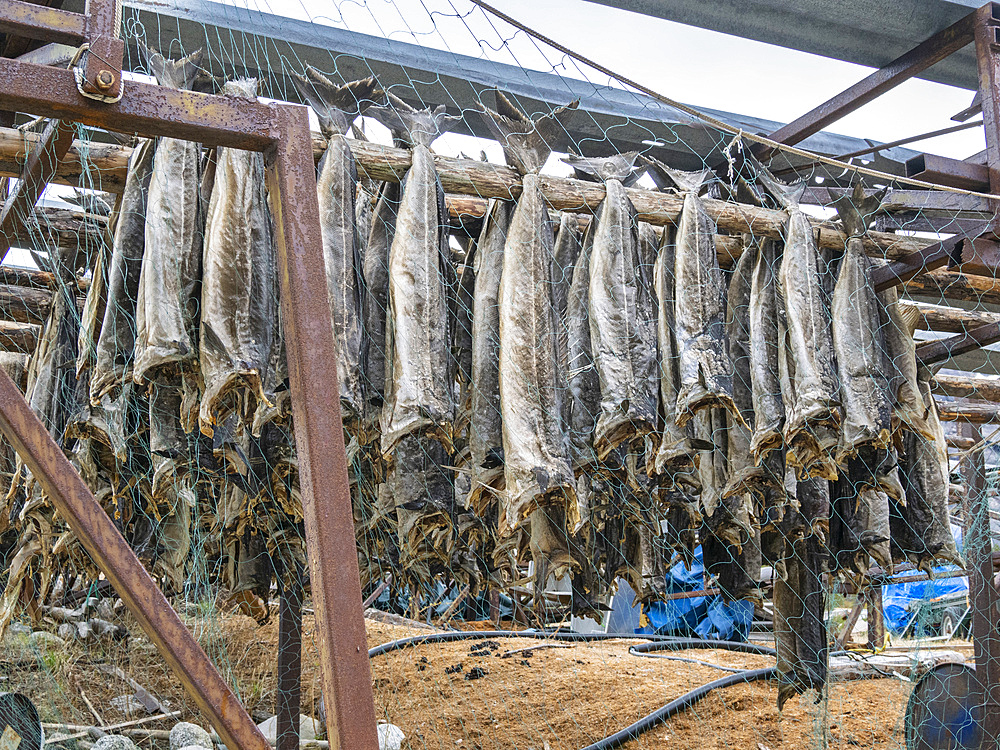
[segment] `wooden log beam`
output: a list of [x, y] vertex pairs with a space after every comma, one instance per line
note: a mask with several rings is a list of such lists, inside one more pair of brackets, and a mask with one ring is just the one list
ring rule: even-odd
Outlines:
[[941, 399], [935, 399], [940, 419], [944, 421], [952, 421], [965, 422], [973, 424], [982, 424], [1000, 422], [1000, 404], [990, 403], [979, 401], [948, 401]]
[[[938, 32], [908, 52], [897, 58], [854, 85], [773, 133], [771, 139], [786, 144], [793, 145], [816, 133], [845, 116], [972, 42], [975, 13], [971, 13], [945, 29]], [[768, 148], [754, 150], [760, 156], [767, 156]]]
[[930, 330], [954, 333], [963, 333], [968, 330], [986, 324], [1000, 322], [1000, 313], [968, 310], [960, 308], [920, 302], [900, 301], [900, 306], [904, 309], [915, 309], [920, 315], [918, 328], [922, 330]]
[[965, 372], [958, 373], [952, 372], [938, 372], [931, 383], [933, 392], [948, 396], [1000, 403], [1000, 376]]
[[[481, 198], [517, 198], [521, 189], [520, 176], [510, 167], [472, 160], [435, 156], [435, 164], [446, 193]], [[66, 184], [79, 184], [81, 174], [88, 174], [88, 184], [107, 192], [120, 192], [123, 188], [130, 148], [120, 146], [77, 143], [71, 148], [56, 174], [56, 181]], [[705, 208], [721, 230], [735, 234], [752, 233], [757, 236], [780, 238], [787, 219], [785, 212], [706, 198]], [[360, 175], [379, 181], [400, 182], [411, 164], [411, 151], [374, 143], [349, 139]], [[592, 214], [604, 197], [604, 188], [599, 184], [567, 178], [542, 176], [542, 190], [551, 209]], [[628, 194], [636, 207], [639, 219], [657, 225], [676, 224], [683, 202], [679, 196], [631, 187]], [[868, 254], [895, 260], [932, 244], [926, 239], [871, 231], [865, 238]], [[0, 127], [0, 176], [17, 176], [18, 170], [11, 170], [37, 140], [36, 136]], [[832, 222], [814, 220], [820, 247], [842, 250], [847, 239], [839, 227]], [[313, 155], [318, 160], [325, 148], [325, 142], [319, 134], [313, 134]]]
[[0, 321], [0, 350], [18, 352], [32, 355], [35, 349], [40, 332], [40, 326], [29, 324]]
[[57, 171], [59, 163], [72, 146], [75, 129], [72, 122], [55, 119], [49, 121], [45, 129], [26, 160], [15, 189], [7, 198], [0, 213], [0, 263], [4, 259], [15, 238], [15, 226], [24, 222], [25, 217], [31, 215], [35, 204], [48, 183]]
[[959, 300], [978, 303], [1000, 304], [1000, 282], [995, 278], [971, 275], [939, 268], [933, 271], [919, 275], [905, 282], [903, 289], [909, 294]]
[[0, 285], [0, 319], [13, 322], [39, 324], [43, 322], [48, 313], [51, 303], [52, 293], [46, 290], [5, 285]]

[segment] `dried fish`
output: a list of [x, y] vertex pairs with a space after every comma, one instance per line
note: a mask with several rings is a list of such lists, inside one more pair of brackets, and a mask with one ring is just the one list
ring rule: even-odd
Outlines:
[[928, 423], [931, 418], [919, 388], [914, 334], [919, 318], [919, 311], [916, 307], [902, 308], [898, 302], [898, 287], [891, 287], [878, 295], [883, 307], [881, 320], [885, 334], [886, 352], [889, 363], [889, 390], [893, 397], [893, 412], [895, 420], [909, 429], [923, 435], [928, 439], [934, 439], [933, 432]]
[[388, 362], [385, 402], [381, 418], [381, 449], [388, 454], [402, 437], [419, 432], [434, 437], [450, 448], [455, 407], [452, 391], [453, 369], [450, 346], [448, 293], [453, 275], [447, 233], [441, 229], [448, 224], [443, 192], [429, 147], [434, 139], [453, 125], [456, 119], [445, 114], [443, 105], [434, 110], [416, 110], [391, 96], [394, 108], [375, 107], [369, 111], [394, 132], [405, 133], [412, 150], [412, 162], [404, 180], [394, 235], [389, 255], [389, 303], [386, 344]]
[[337, 350], [337, 375], [343, 419], [348, 433], [360, 436], [365, 404], [362, 379], [362, 315], [363, 273], [360, 236], [358, 232], [356, 199], [358, 188], [357, 167], [346, 136], [351, 120], [372, 105], [376, 82], [372, 77], [339, 86], [310, 66], [306, 66], [305, 76], [292, 75], [292, 82], [317, 114], [322, 132], [327, 141], [326, 148], [318, 166], [317, 186], [327, 288]]
[[592, 352], [589, 308], [590, 290], [590, 262], [593, 243], [593, 229], [589, 227], [583, 239], [580, 253], [574, 268], [567, 300], [566, 327], [568, 332], [567, 349], [567, 363], [569, 431], [572, 463], [575, 469], [595, 465], [597, 461], [593, 441], [600, 401], [600, 387], [598, 375]]
[[477, 246], [475, 265], [476, 282], [475, 287], [472, 340], [473, 350], [469, 441], [473, 482], [469, 505], [481, 513], [494, 496], [487, 488], [495, 488], [498, 481], [503, 475], [503, 429], [501, 415], [499, 373], [500, 361], [500, 319], [499, 292], [507, 230], [514, 212], [514, 202], [491, 200]]
[[108, 273], [107, 301], [96, 352], [95, 362], [90, 380], [90, 395], [92, 403], [97, 404], [102, 396], [118, 391], [125, 380], [131, 380], [136, 336], [136, 324], [135, 320], [142, 259], [144, 253], [146, 209], [154, 156], [154, 144], [150, 141], [143, 141], [131, 153]]
[[400, 183], [387, 182], [382, 184], [374, 210], [370, 230], [365, 247], [364, 264], [364, 295], [363, 299], [364, 361], [363, 374], [365, 381], [365, 390], [369, 407], [366, 422], [373, 431], [376, 426], [385, 400], [387, 364], [386, 335], [387, 314], [389, 302], [389, 254], [394, 235], [402, 188]]
[[727, 438], [728, 481], [723, 494], [727, 496], [759, 489], [763, 468], [755, 465], [750, 450], [751, 433], [754, 425], [754, 414], [751, 383], [750, 318], [752, 277], [757, 261], [759, 248], [752, 238], [746, 238], [743, 251], [733, 271], [727, 294], [726, 331], [730, 358], [734, 366], [733, 389], [733, 401], [742, 418], [742, 423], [734, 420]]
[[[551, 271], [553, 307], [556, 320], [556, 347], [560, 370], [567, 378], [569, 371], [569, 325], [568, 314], [570, 289], [577, 260], [582, 248], [582, 237], [578, 227], [578, 220], [575, 214], [564, 212], [560, 217], [553, 254]], [[562, 417], [564, 425], [569, 425], [572, 400], [564, 397]]]
[[[264, 181], [264, 163], [262, 154], [221, 147], [217, 153], [213, 187], [206, 220], [202, 279], [200, 333], [200, 365], [204, 386], [199, 417], [200, 430], [211, 436], [216, 425], [245, 401], [248, 414], [273, 404], [274, 394], [265, 393], [265, 381], [273, 362], [273, 348], [277, 346], [278, 294], [277, 258]], [[223, 95], [254, 99], [258, 83], [251, 78], [226, 82]]]
[[766, 181], [770, 190], [782, 203], [788, 213], [778, 285], [784, 301], [786, 328], [785, 343], [789, 389], [784, 389], [786, 414], [783, 436], [787, 450], [786, 463], [795, 468], [800, 478], [817, 477], [834, 480], [838, 474], [834, 453], [838, 443], [841, 414], [835, 367], [829, 296], [822, 282], [828, 275], [827, 263], [820, 253], [810, 220], [800, 209], [798, 201], [805, 184], [786, 186], [771, 178]]
[[903, 430], [902, 482], [905, 492], [905, 502], [892, 502], [890, 509], [890, 532], [893, 554], [899, 559], [907, 558], [928, 573], [936, 560], [947, 560], [961, 565], [951, 530], [948, 509], [949, 483], [949, 466], [946, 442], [928, 382], [922, 379], [919, 384], [928, 413], [927, 426], [934, 438], [930, 440], [923, 435], [910, 430]]
[[513, 530], [536, 509], [552, 505], [561, 506], [568, 529], [576, 526], [575, 482], [571, 466], [566, 429], [557, 415], [562, 414], [563, 381], [556, 350], [556, 326], [551, 289], [551, 261], [555, 250], [549, 217], [537, 175], [548, 154], [545, 138], [570, 108], [563, 108], [532, 122], [499, 93], [496, 100], [503, 113], [486, 109], [486, 120], [501, 140], [508, 162], [523, 171], [522, 190], [507, 232], [499, 291], [500, 323], [500, 395], [503, 429], [505, 484], [501, 529]]
[[[157, 144], [148, 198], [144, 253], [137, 301], [134, 379], [140, 384], [177, 373], [184, 380], [187, 391], [194, 392], [198, 387], [198, 326], [203, 235], [203, 217], [200, 211], [200, 144], [173, 138], [161, 138]], [[199, 50], [180, 60], [168, 60], [159, 54], [147, 51], [149, 64], [160, 85], [177, 89], [190, 90], [199, 71], [203, 52]]]
[[863, 184], [859, 183], [852, 196], [844, 196], [835, 204], [848, 236], [846, 249], [841, 261], [832, 301], [833, 340], [834, 352], [838, 367], [842, 405], [842, 428], [837, 456], [838, 464], [855, 455], [862, 447], [885, 448], [889, 445], [891, 424], [891, 406], [887, 373], [884, 331], [880, 317], [880, 305], [870, 276], [872, 265], [864, 249], [862, 237], [866, 230], [869, 216], [878, 208], [880, 201], [877, 197], [865, 198]]
[[594, 446], [599, 460], [604, 460], [617, 446], [633, 441], [654, 430], [657, 410], [656, 335], [652, 290], [640, 272], [639, 239], [636, 211], [624, 188], [636, 178], [634, 162], [639, 153], [631, 152], [604, 158], [587, 158], [572, 156], [563, 160], [572, 165], [578, 176], [604, 181], [606, 195], [596, 211], [590, 255], [589, 314], [592, 350], [601, 388], [601, 402], [594, 435]]
[[672, 169], [654, 159], [647, 157], [647, 162], [662, 176], [673, 182], [682, 193], [684, 202], [676, 232], [674, 276], [674, 308], [676, 355], [678, 359], [679, 385], [676, 402], [676, 422], [682, 428], [699, 410], [720, 407], [727, 409], [738, 422], [742, 420], [732, 398], [733, 367], [726, 347], [724, 285], [715, 247], [715, 226], [698, 195], [713, 177], [712, 171], [684, 172]]
[[769, 453], [780, 449], [785, 416], [779, 370], [779, 350], [783, 342], [779, 335], [779, 322], [784, 314], [783, 297], [777, 292], [776, 273], [779, 262], [779, 244], [772, 240], [762, 240], [754, 268], [751, 284], [749, 325], [750, 335], [749, 353], [754, 425], [749, 448], [756, 464], [760, 464]]
[[727, 452], [728, 448], [729, 425], [726, 412], [720, 408], [714, 408], [706, 412], [699, 413], [693, 421], [695, 438], [703, 445], [713, 445], [714, 449], [700, 451], [697, 458], [698, 472], [701, 488], [700, 502], [705, 525], [720, 541], [739, 549], [751, 539], [753, 534], [750, 524], [750, 508], [749, 499], [745, 493], [735, 493], [728, 496], [724, 495], [728, 480]]

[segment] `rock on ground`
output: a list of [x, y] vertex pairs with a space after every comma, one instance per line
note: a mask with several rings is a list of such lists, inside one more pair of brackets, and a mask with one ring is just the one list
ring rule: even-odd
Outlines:
[[385, 723], [381, 723], [377, 726], [379, 750], [400, 750], [405, 735], [400, 728], [392, 724]]
[[93, 750], [138, 750], [134, 742], [130, 739], [126, 737], [118, 735], [106, 735], [94, 743]]
[[186, 722], [180, 722], [171, 729], [169, 737], [169, 744], [170, 750], [184, 750], [185, 748], [198, 747], [213, 749], [213, 743], [210, 734], [203, 728], [195, 724]]
[[[323, 730], [322, 724], [318, 720], [306, 715], [299, 715], [299, 731], [300, 740], [315, 740]], [[276, 744], [277, 728], [277, 716], [272, 716], [257, 726], [271, 745]]]
[[65, 645], [65, 641], [57, 635], [43, 631], [35, 631], [29, 635], [27, 641], [29, 646], [41, 650], [51, 650], [63, 647]]

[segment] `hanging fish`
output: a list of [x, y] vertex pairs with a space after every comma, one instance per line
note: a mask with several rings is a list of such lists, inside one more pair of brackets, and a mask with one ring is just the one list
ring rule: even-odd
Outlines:
[[698, 195], [714, 176], [711, 171], [687, 172], [675, 170], [648, 156], [646, 161], [661, 177], [671, 181], [683, 195], [683, 205], [676, 231], [674, 278], [674, 310], [675, 336], [679, 383], [676, 400], [676, 423], [682, 428], [699, 410], [715, 407], [725, 408], [738, 421], [742, 420], [732, 398], [733, 368], [725, 342], [725, 306], [723, 276], [718, 263], [715, 241], [715, 226]]
[[451, 446], [455, 406], [452, 391], [453, 367], [451, 357], [448, 306], [448, 294], [453, 274], [446, 228], [448, 222], [443, 192], [429, 147], [434, 139], [454, 125], [458, 119], [446, 115], [444, 105], [432, 110], [415, 110], [391, 95], [392, 108], [376, 107], [369, 110], [373, 116], [396, 133], [403, 133], [411, 149], [412, 161], [404, 179], [394, 234], [389, 254], [389, 285], [386, 346], [387, 366], [386, 394], [381, 419], [381, 446], [383, 453], [389, 453], [403, 436], [418, 432], [436, 437], [447, 447]]
[[884, 330], [880, 317], [880, 304], [870, 277], [872, 265], [864, 250], [862, 236], [867, 230], [869, 218], [878, 208], [881, 199], [876, 196], [865, 198], [863, 185], [859, 182], [852, 195], [840, 198], [835, 205], [848, 237], [845, 252], [841, 260], [832, 301], [833, 343], [840, 381], [840, 393], [843, 406], [840, 443], [837, 453], [838, 464], [855, 455], [862, 447], [887, 448], [890, 438], [892, 405], [890, 399]]
[[915, 343], [913, 335], [919, 321], [920, 313], [916, 307], [903, 308], [898, 302], [899, 292], [897, 287], [891, 287], [878, 295], [883, 309], [881, 317], [885, 338], [889, 377], [889, 391], [893, 398], [894, 425], [903, 425], [910, 430], [922, 434], [928, 439], [934, 439], [933, 431], [928, 423], [931, 418], [926, 404], [920, 393]]
[[775, 240], [764, 239], [760, 244], [751, 282], [749, 323], [750, 337], [749, 349], [754, 425], [749, 448], [756, 464], [760, 464], [768, 454], [781, 448], [785, 413], [779, 371], [779, 321], [783, 316], [783, 298], [777, 292], [777, 270], [781, 261], [779, 245]]
[[322, 133], [328, 144], [318, 166], [317, 186], [327, 288], [337, 350], [337, 374], [344, 425], [350, 434], [359, 437], [364, 413], [362, 366], [362, 321], [363, 269], [357, 211], [358, 176], [354, 157], [346, 136], [352, 120], [374, 103], [376, 83], [372, 77], [338, 86], [310, 66], [306, 66], [305, 77], [292, 73], [291, 78], [300, 94], [316, 112]]
[[[556, 348], [561, 370], [565, 377], [569, 370], [569, 295], [576, 263], [581, 251], [582, 239], [577, 215], [564, 211], [560, 217], [556, 236], [551, 268], [553, 306], [556, 319]], [[562, 422], [568, 427], [570, 423], [571, 399], [563, 398]]]
[[606, 193], [595, 214], [590, 261], [589, 314], [592, 350], [601, 388], [601, 402], [594, 435], [594, 446], [599, 460], [604, 460], [612, 450], [655, 430], [657, 406], [657, 358], [655, 316], [652, 290], [640, 271], [639, 229], [635, 209], [624, 188], [639, 176], [634, 167], [637, 151], [604, 158], [569, 157], [563, 160], [574, 168], [578, 176], [604, 182]]
[[[187, 402], [193, 404], [199, 381], [198, 327], [204, 218], [200, 210], [200, 144], [173, 138], [161, 138], [157, 143], [148, 198], [145, 245], [137, 302], [134, 380], [139, 384], [166, 377], [178, 376], [189, 396]], [[147, 50], [148, 63], [159, 84], [173, 89], [190, 90], [201, 69], [201, 49], [179, 60], [168, 60], [158, 53]], [[184, 422], [193, 424], [190, 415]]]
[[499, 112], [485, 108], [486, 120], [502, 144], [508, 162], [522, 173], [522, 191], [507, 231], [498, 297], [500, 312], [500, 340], [499, 377], [505, 476], [501, 528], [514, 529], [535, 509], [551, 505], [562, 506], [569, 528], [576, 526], [575, 485], [566, 430], [559, 416], [562, 412], [563, 382], [556, 350], [556, 327], [551, 290], [551, 262], [554, 252], [553, 237], [538, 174], [550, 151], [545, 138], [550, 138], [562, 117], [577, 105], [571, 104], [533, 122], [498, 92], [497, 99]]
[[923, 435], [910, 430], [903, 430], [902, 482], [905, 492], [905, 502], [893, 502], [890, 509], [890, 533], [893, 552], [897, 559], [908, 559], [929, 573], [936, 560], [949, 561], [961, 565], [962, 561], [957, 553], [949, 519], [948, 506], [950, 472], [946, 441], [928, 381], [922, 379], [919, 384], [928, 414], [926, 426], [934, 437], [931, 441]]
[[[248, 415], [273, 403], [274, 394], [264, 392], [269, 368], [273, 367], [273, 349], [277, 346], [278, 294], [277, 256], [264, 181], [264, 162], [262, 154], [221, 147], [217, 154], [211, 198], [207, 213], [202, 264], [203, 269], [200, 328], [200, 364], [204, 385], [199, 417], [200, 430], [209, 436], [224, 416], [240, 407], [245, 399]], [[256, 97], [257, 82], [251, 78], [226, 82], [223, 95], [252, 99]]]
[[500, 318], [499, 293], [505, 242], [515, 203], [491, 199], [477, 245], [472, 340], [472, 396], [470, 415], [469, 441], [473, 478], [470, 506], [482, 514], [493, 498], [497, 484], [503, 475], [503, 429], [501, 415], [499, 374], [500, 362]]
[[365, 431], [376, 431], [385, 399], [387, 366], [386, 337], [387, 315], [389, 303], [389, 254], [395, 232], [396, 221], [402, 190], [401, 183], [386, 182], [381, 185], [371, 221], [371, 227], [365, 247], [364, 264], [363, 328], [365, 335], [363, 374], [368, 407]]
[[107, 300], [90, 383], [91, 402], [96, 405], [102, 396], [118, 390], [126, 379], [131, 380], [135, 347], [136, 327], [135, 319], [142, 260], [144, 251], [147, 198], [152, 172], [154, 153], [153, 141], [141, 141], [131, 154], [117, 225], [115, 229], [111, 259], [108, 270]]
[[829, 277], [828, 262], [820, 252], [811, 222], [798, 205], [806, 184], [787, 185], [778, 181], [758, 165], [756, 179], [782, 206], [789, 215], [784, 230], [784, 247], [778, 279], [778, 288], [784, 300], [785, 342], [781, 353], [786, 359], [788, 388], [782, 390], [786, 412], [783, 435], [788, 465], [794, 467], [799, 478], [818, 477], [832, 480], [837, 477], [836, 451], [841, 427], [841, 404], [839, 399], [831, 320], [829, 292], [823, 282]]
[[568, 402], [570, 450], [574, 468], [593, 467], [597, 462], [593, 441], [600, 404], [600, 385], [596, 366], [593, 358], [589, 309], [590, 289], [590, 262], [593, 245], [593, 222], [584, 235], [573, 273], [567, 300], [566, 324], [567, 334], [567, 367], [566, 376], [569, 385]]
[[694, 436], [701, 444], [710, 444], [715, 447], [711, 450], [701, 451], [697, 458], [698, 476], [701, 488], [700, 501], [705, 527], [722, 542], [738, 550], [754, 537], [750, 522], [750, 505], [747, 495], [737, 493], [726, 496], [724, 492], [728, 484], [727, 445], [730, 429], [726, 411], [720, 408], [714, 408], [699, 414], [693, 422]]

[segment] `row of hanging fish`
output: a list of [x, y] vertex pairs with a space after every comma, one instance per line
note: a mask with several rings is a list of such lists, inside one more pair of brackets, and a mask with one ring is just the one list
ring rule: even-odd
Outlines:
[[[530, 559], [537, 593], [553, 578], [571, 575], [576, 611], [599, 611], [617, 577], [626, 577], [643, 600], [663, 594], [664, 572], [673, 555], [689, 563], [697, 544], [726, 599], [758, 598], [761, 561], [776, 565], [782, 588], [781, 669], [791, 691], [823, 683], [822, 572], [865, 573], [871, 558], [886, 569], [905, 558], [922, 566], [956, 555], [947, 520], [947, 456], [925, 373], [918, 373], [910, 327], [891, 292], [875, 294], [861, 240], [875, 206], [861, 193], [837, 206], [850, 239], [838, 257], [820, 251], [794, 186], [784, 186], [747, 158], [736, 189], [786, 209], [788, 220], [781, 240], [747, 237], [735, 269], [722, 271], [704, 195], [717, 181], [712, 172], [684, 173], [638, 154], [566, 159], [579, 178], [603, 183], [607, 196], [592, 216], [549, 215], [539, 176], [573, 104], [533, 120], [502, 95], [482, 113], [523, 182], [517, 200], [491, 200], [480, 233], [454, 261], [444, 198], [430, 146], [455, 121], [441, 109], [417, 110], [378, 89], [373, 79], [338, 86], [309, 68], [293, 81], [316, 112], [326, 144], [317, 179], [331, 317], [338, 346], [337, 373], [352, 462], [353, 497], [363, 575], [371, 583], [390, 570], [414, 592], [442, 577], [511, 587]], [[134, 149], [109, 256], [99, 258], [80, 323], [69, 294], [58, 296], [30, 370], [28, 396], [144, 559], [181, 587], [195, 523], [220, 531], [233, 590], [265, 592], [271, 576], [258, 563], [276, 557], [284, 571], [301, 565], [300, 510], [280, 317], [275, 249], [260, 155], [162, 138]], [[375, 186], [360, 180], [346, 133], [360, 113], [380, 119], [412, 159], [403, 181]], [[65, 535], [37, 487], [27, 479], [17, 511], [22, 547], [44, 557]], [[627, 189], [644, 171], [684, 200], [677, 222], [659, 231], [637, 220]], [[174, 63], [152, 54], [150, 65], [161, 84], [190, 88], [198, 74], [198, 54]], [[255, 82], [232, 81], [223, 93], [253, 98]]]

